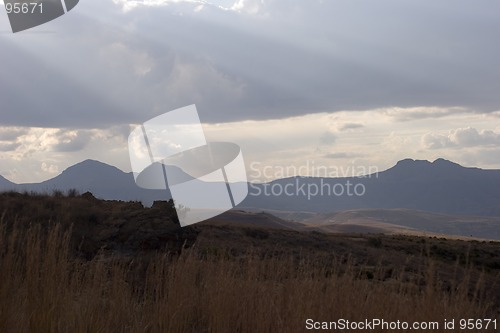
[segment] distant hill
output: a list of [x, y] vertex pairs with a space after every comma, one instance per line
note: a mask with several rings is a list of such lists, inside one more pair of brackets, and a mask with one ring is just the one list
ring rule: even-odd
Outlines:
[[[439, 159], [433, 162], [407, 159], [398, 162], [395, 166], [385, 171], [363, 177], [332, 178], [296, 177], [277, 180], [267, 184], [250, 184], [250, 194], [240, 207], [252, 207], [263, 209], [289, 211], [304, 211], [325, 213], [355, 209], [380, 209], [403, 208], [449, 214], [457, 214], [491, 216], [500, 216], [500, 170], [486, 170], [475, 168], [467, 168], [443, 159]], [[285, 188], [294, 195], [283, 193]], [[356, 185], [358, 195], [355, 193]], [[351, 194], [347, 194], [350, 188]]]
[[5, 190], [15, 189], [17, 185], [13, 183], [1, 176], [0, 177], [0, 189]]
[[[142, 201], [145, 205], [149, 206], [156, 200], [168, 200], [171, 196], [168, 190], [149, 190], [138, 187], [135, 183], [134, 178], [132, 173], [126, 173], [113, 166], [94, 160], [86, 160], [64, 170], [60, 175], [46, 181], [39, 183], [33, 183], [14, 185], [14, 189], [21, 192], [24, 191], [42, 193], [51, 193], [55, 190], [59, 190], [65, 192], [75, 188], [79, 193], [90, 192], [97, 198], [110, 200], [137, 201]], [[10, 190], [6, 187], [0, 182], [0, 190]]]
[[[400, 208], [456, 215], [500, 216], [500, 170], [485, 170], [477, 168], [467, 168], [443, 159], [439, 159], [433, 162], [407, 159], [398, 162], [395, 166], [385, 171], [359, 178], [354, 177], [342, 178], [295, 177], [277, 180], [266, 184], [250, 184], [248, 196], [238, 207], [255, 211], [285, 211], [290, 216], [295, 216], [309, 212], [318, 213], [327, 213], [357, 209], [391, 209]], [[135, 183], [132, 173], [126, 173], [112, 166], [93, 160], [86, 160], [67, 169], [55, 178], [39, 183], [16, 185], [0, 177], [0, 191], [15, 189], [19, 191], [32, 191], [49, 193], [55, 190], [77, 189], [81, 193], [88, 191], [93, 193], [97, 198], [120, 200], [138, 200], [149, 206], [156, 200], [165, 200], [171, 198], [169, 190], [149, 190], [138, 187]], [[169, 168], [168, 174], [175, 174], [179, 181], [192, 179], [180, 170]], [[147, 179], [148, 170], [145, 171], [143, 181], [153, 186], [156, 178]], [[294, 195], [278, 192], [286, 188]], [[161, 166], [153, 164], [151, 171]], [[362, 189], [363, 195], [355, 195], [355, 189], [360, 194]], [[320, 193], [310, 193], [317, 189]]]
[[70, 167], [56, 177], [38, 184], [32, 184], [28, 187], [43, 191], [57, 189], [64, 190], [74, 188], [86, 191], [96, 190], [102, 193], [103, 191], [109, 195], [117, 194], [130, 186], [131, 181], [134, 181], [131, 174], [122, 171], [115, 167], [93, 160], [87, 160]]
[[297, 222], [288, 221], [266, 212], [251, 212], [239, 210], [231, 210], [203, 222], [203, 224], [222, 226], [258, 227], [278, 229], [290, 229], [298, 231], [307, 230], [307, 225]]

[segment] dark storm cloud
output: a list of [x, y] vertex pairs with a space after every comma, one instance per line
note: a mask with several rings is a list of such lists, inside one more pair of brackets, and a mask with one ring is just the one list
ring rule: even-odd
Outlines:
[[24, 52], [14, 44], [5, 40], [0, 35], [0, 59], [11, 59], [8, 65], [0, 67], [0, 95], [1, 125], [45, 127], [74, 126], [83, 127], [96, 127], [107, 126], [119, 117], [120, 110], [97, 94], [91, 91], [90, 87], [79, 84], [75, 78], [70, 77], [59, 69], [44, 62], [32, 54]]
[[65, 131], [60, 131], [56, 136], [58, 143], [52, 146], [52, 150], [58, 152], [76, 152], [81, 150], [85, 148], [85, 146], [89, 143], [91, 138], [91, 134], [86, 131], [74, 131], [69, 134], [64, 132]]
[[19, 137], [27, 133], [29, 129], [23, 128], [0, 128], [0, 141], [14, 141]]
[[[161, 7], [140, 7], [124, 13], [110, 1], [87, 0], [70, 13], [49, 26], [58, 33], [15, 36], [0, 35], [0, 58], [10, 60], [0, 68], [0, 124], [57, 127], [103, 127], [141, 122], [169, 110], [196, 103], [203, 122], [220, 122], [250, 119], [272, 119], [326, 111], [374, 109], [383, 107], [456, 106], [480, 112], [491, 112], [500, 108], [500, 3], [489, 1], [442, 1], [438, 2], [406, 1], [299, 1], [271, 1], [261, 10], [268, 15], [256, 17], [208, 6], [197, 14], [193, 9], [200, 4], [176, 3]], [[443, 116], [414, 113], [406, 116], [411, 118]]]

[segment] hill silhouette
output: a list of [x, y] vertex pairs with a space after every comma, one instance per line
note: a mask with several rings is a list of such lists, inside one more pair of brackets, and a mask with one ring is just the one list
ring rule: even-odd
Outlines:
[[[500, 170], [488, 170], [464, 167], [450, 161], [439, 159], [432, 161], [406, 159], [399, 162], [390, 169], [363, 177], [330, 178], [312, 177], [295, 177], [280, 179], [264, 184], [250, 184], [248, 197], [238, 206], [246, 209], [269, 210], [296, 212], [328, 213], [356, 209], [393, 209], [402, 208], [447, 214], [464, 215], [500, 216]], [[0, 191], [11, 190], [45, 193], [50, 193], [55, 190], [65, 191], [75, 189], [82, 193], [89, 191], [98, 198], [110, 200], [137, 200], [149, 207], [155, 200], [169, 200], [171, 196], [168, 190], [149, 190], [137, 186], [132, 173], [126, 173], [115, 167], [93, 160], [86, 160], [67, 169], [57, 176], [44, 182], [16, 185], [0, 177]], [[351, 184], [351, 191], [356, 184], [363, 191], [363, 195], [348, 195], [346, 190], [339, 196], [339, 189], [346, 189], [346, 183]], [[193, 178], [172, 166], [167, 166], [168, 172], [176, 175], [176, 179], [189, 180]], [[291, 188], [293, 195], [269, 193], [272, 186], [276, 189]], [[154, 164], [143, 173], [158, 172], [159, 164]], [[157, 178], [142, 176], [154, 187]], [[307, 192], [308, 189], [324, 189], [323, 193], [316, 194]], [[165, 187], [163, 183], [158, 188]]]
[[4, 190], [8, 190], [16, 188], [16, 184], [15, 184], [11, 182], [5, 178], [1, 176], [0, 177], [0, 189]]
[[[250, 189], [250, 194], [243, 203], [241, 207], [254, 207], [286, 211], [307, 211], [324, 213], [355, 209], [383, 209], [402, 208], [427, 211], [439, 213], [492, 216], [500, 216], [500, 170], [485, 170], [477, 168], [467, 168], [443, 159], [438, 159], [433, 162], [418, 160], [407, 159], [398, 162], [395, 166], [385, 171], [363, 177], [331, 178], [303, 177], [295, 177], [277, 180], [267, 184], [251, 184]], [[269, 190], [275, 187], [274, 193], [279, 193], [278, 189], [290, 189], [294, 190], [301, 187], [303, 191], [295, 191], [293, 196], [285, 194], [275, 195]], [[347, 184], [350, 184], [351, 192], [356, 184], [359, 189], [363, 189], [363, 195], [347, 195]], [[319, 188], [318, 194], [308, 193], [307, 189], [315, 190]], [[334, 191], [339, 194], [344, 189], [343, 195], [336, 195]]]

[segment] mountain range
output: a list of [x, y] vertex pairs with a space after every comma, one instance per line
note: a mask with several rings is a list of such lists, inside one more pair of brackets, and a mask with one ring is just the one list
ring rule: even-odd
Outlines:
[[[290, 212], [298, 214], [302, 212], [327, 213], [356, 209], [407, 209], [446, 214], [465, 215], [500, 216], [500, 170], [488, 170], [464, 167], [450, 161], [438, 159], [433, 162], [421, 160], [404, 159], [388, 170], [362, 177], [329, 178], [313, 177], [294, 177], [276, 180], [269, 183], [249, 184], [249, 195], [238, 207], [243, 209]], [[107, 164], [92, 160], [87, 160], [68, 168], [59, 175], [42, 183], [15, 184], [0, 176], [0, 191], [10, 190], [49, 193], [55, 190], [67, 191], [74, 188], [81, 193], [89, 191], [99, 198], [111, 200], [141, 201], [148, 206], [156, 200], [165, 200], [170, 198], [169, 190], [149, 190], [138, 187], [135, 183], [132, 173], [127, 173]]]
[[[432, 161], [406, 159], [399, 162], [393, 167], [385, 171], [361, 177], [335, 178], [297, 177], [276, 180], [266, 184], [250, 184], [250, 193], [242, 206], [293, 212], [297, 211], [327, 213], [355, 209], [385, 209], [402, 208], [448, 214], [494, 216], [500, 216], [500, 170], [485, 170], [477, 168], [468, 168], [444, 159]], [[288, 195], [284, 190], [288, 188]]]
[[113, 166], [94, 160], [86, 160], [64, 170], [61, 174], [51, 179], [38, 183], [15, 184], [0, 176], [0, 192], [11, 190], [23, 192], [51, 193], [56, 190], [66, 192], [72, 189], [76, 189], [80, 193], [90, 192], [97, 198], [109, 200], [136, 201], [141, 201], [146, 205], [150, 207], [155, 200], [167, 200], [171, 198], [169, 191], [163, 190], [149, 190], [138, 187], [135, 183], [134, 178], [132, 173], [127, 173]]

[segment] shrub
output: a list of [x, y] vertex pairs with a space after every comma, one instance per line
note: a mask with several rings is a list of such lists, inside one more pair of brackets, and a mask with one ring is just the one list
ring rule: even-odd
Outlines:
[[372, 237], [368, 238], [368, 243], [369, 245], [374, 247], [379, 248], [382, 246], [382, 242], [381, 238], [377, 237]]

